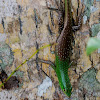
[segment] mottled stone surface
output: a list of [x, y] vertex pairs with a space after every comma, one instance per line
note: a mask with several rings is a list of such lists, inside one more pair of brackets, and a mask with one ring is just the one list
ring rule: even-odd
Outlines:
[[[0, 59], [1, 61], [0, 66], [3, 70], [4, 69], [8, 66], [11, 67], [13, 63], [14, 59], [13, 53], [11, 49], [8, 44], [7, 44], [2, 41], [1, 43], [0, 41]], [[1, 36], [3, 40], [4, 38], [5, 40], [5, 37]]]
[[[59, 35], [58, 28], [58, 13], [55, 11], [51, 11], [46, 8], [46, 4], [50, 7], [58, 8], [57, 3], [53, 0], [0, 0], [0, 55], [0, 66], [7, 74], [8, 75], [18, 66], [24, 61], [28, 58], [40, 47], [50, 43], [56, 42], [57, 39]], [[69, 75], [73, 89], [72, 95], [71, 98], [73, 100], [100, 100], [100, 63], [100, 53], [96, 51], [89, 56], [86, 55], [86, 45], [88, 40], [90, 36], [99, 37], [98, 35], [100, 32], [100, 19], [99, 21], [100, 15], [100, 0], [84, 0], [84, 8], [86, 10], [83, 19], [83, 23], [81, 29], [74, 34], [75, 41], [75, 45], [73, 45], [73, 56], [71, 57], [73, 62], [72, 66], [73, 67], [69, 69]], [[34, 59], [38, 57], [42, 59], [54, 61], [55, 60], [55, 56], [52, 52], [56, 49], [54, 45], [53, 46], [43, 49], [30, 60], [20, 67], [18, 71], [14, 74], [18, 79], [20, 83], [18, 88], [15, 88], [10, 90], [4, 89], [0, 89], [0, 100], [67, 100], [69, 99], [61, 90], [59, 86], [57, 77], [54, 70], [49, 66], [51, 65], [41, 63], [36, 61], [35, 63]], [[73, 14], [74, 20], [77, 21], [75, 18], [76, 18], [77, 9], [78, 7], [77, 0], [71, 0], [72, 2]], [[82, 6], [80, 1], [80, 5], [79, 12], [81, 12]], [[43, 71], [40, 71], [42, 67]], [[46, 74], [43, 73], [44, 70]], [[45, 75], [47, 74], [48, 76]]]

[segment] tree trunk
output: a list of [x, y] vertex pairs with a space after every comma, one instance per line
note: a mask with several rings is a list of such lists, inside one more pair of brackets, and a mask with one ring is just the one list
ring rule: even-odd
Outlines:
[[[38, 49], [42, 46], [52, 43], [56, 43], [57, 37], [58, 39], [59, 34], [58, 15], [59, 17], [58, 11], [52, 10], [50, 10], [46, 8], [47, 6], [53, 8], [58, 9], [58, 6], [60, 6], [59, 1], [61, 0], [5, 0], [1, 0], [0, 3], [0, 59], [0, 68], [1, 66], [0, 72], [1, 70], [0, 77], [1, 81], [0, 83], [8, 77], [14, 69], [27, 59]], [[80, 16], [81, 12], [81, 9], [85, 10], [81, 29], [74, 33], [73, 54], [71, 58], [73, 62], [72, 64], [72, 68], [69, 68], [69, 77], [71, 81], [72, 87], [73, 89], [71, 98], [73, 99], [71, 100], [100, 100], [100, 51], [99, 49], [93, 53], [89, 56], [86, 55], [86, 47], [89, 37], [96, 37], [100, 38], [100, 0], [84, 0], [83, 7], [82, 6], [82, 0], [76, 0], [71, 0], [72, 4], [73, 17], [75, 22], [77, 23], [77, 8]], [[55, 60], [55, 54], [53, 53], [55, 49], [55, 45], [53, 45], [49, 47], [39, 51], [35, 56], [20, 67], [18, 71], [16, 71], [14, 75], [9, 80], [4, 87], [0, 89], [1, 90], [0, 95], [0, 100], [64, 100], [69, 98], [62, 92], [62, 91], [59, 86], [58, 80], [55, 71], [47, 64], [41, 63], [37, 61], [37, 58], [39, 58], [52, 61], [53, 63]], [[78, 5], [78, 1], [79, 1], [79, 8]]]

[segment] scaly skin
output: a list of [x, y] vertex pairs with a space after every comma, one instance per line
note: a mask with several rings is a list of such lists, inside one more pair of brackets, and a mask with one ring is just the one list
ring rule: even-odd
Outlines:
[[69, 64], [67, 60], [65, 61], [61, 61], [57, 55], [56, 57], [56, 62], [55, 63], [56, 67], [56, 71], [55, 69], [59, 82], [59, 84], [64, 93], [69, 97], [71, 96], [72, 87], [70, 81], [68, 74], [68, 72]]
[[70, 80], [68, 74], [68, 68], [70, 67], [69, 64], [70, 53], [71, 49], [72, 37], [72, 22], [71, 7], [71, 1], [69, 0], [65, 0], [65, 20], [64, 27], [62, 31], [60, 36], [59, 37], [57, 41], [57, 45], [55, 51], [56, 49], [55, 54], [56, 52], [56, 58], [55, 62], [56, 68], [55, 70], [59, 81], [60, 86], [64, 93], [69, 97], [71, 96], [72, 87], [71, 86]]

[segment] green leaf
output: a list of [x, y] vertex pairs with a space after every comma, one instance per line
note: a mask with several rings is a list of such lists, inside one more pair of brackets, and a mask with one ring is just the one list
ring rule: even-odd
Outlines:
[[89, 55], [97, 49], [100, 48], [100, 39], [94, 38], [90, 38], [87, 44], [86, 52], [88, 56]]

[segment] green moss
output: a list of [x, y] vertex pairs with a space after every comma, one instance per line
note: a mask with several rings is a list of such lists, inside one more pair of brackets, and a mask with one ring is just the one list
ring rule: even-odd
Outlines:
[[89, 19], [91, 12], [91, 10], [90, 9], [93, 4], [94, 0], [84, 0], [85, 10], [85, 14]]
[[100, 92], [100, 82], [96, 79], [96, 75], [97, 71], [95, 68], [92, 68], [90, 69], [83, 74], [79, 81], [79, 88], [82, 90], [83, 89], [87, 90], [88, 95], [89, 94], [93, 94], [94, 96], [98, 96], [96, 95], [99, 90]]
[[16, 71], [16, 73], [14, 73], [14, 77], [15, 76], [23, 77], [24, 72], [20, 71]]
[[9, 45], [5, 43], [0, 43], [0, 61], [1, 59], [0, 67], [3, 69], [5, 69], [6, 66], [9, 66], [9, 68], [12, 64], [14, 60], [13, 52], [12, 51]]
[[100, 23], [98, 24], [96, 24], [92, 25], [91, 29], [92, 33], [92, 36], [96, 36], [100, 30]]

